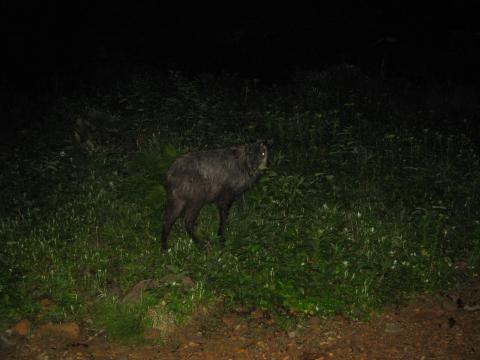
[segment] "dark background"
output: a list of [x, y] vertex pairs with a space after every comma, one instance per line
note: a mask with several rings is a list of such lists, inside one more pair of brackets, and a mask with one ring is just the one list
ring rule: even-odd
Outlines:
[[113, 82], [140, 68], [150, 72], [175, 70], [189, 76], [207, 72], [215, 74], [232, 73], [244, 78], [257, 79], [263, 84], [287, 84], [297, 70], [321, 71], [335, 64], [353, 64], [368, 75], [382, 79], [405, 79], [413, 83], [444, 83], [464, 86], [477, 91], [480, 78], [478, 67], [480, 56], [480, 24], [477, 11], [456, 1], [422, 7], [419, 3], [399, 2], [379, 4], [329, 2], [325, 5], [309, 6], [299, 3], [261, 8], [252, 4], [235, 5], [201, 6], [186, 3], [173, 7], [159, 1], [127, 2], [16, 2], [10, 1], [1, 4], [2, 65], [0, 69], [0, 112], [4, 130], [27, 126], [29, 121], [20, 121], [15, 116], [16, 109], [35, 103], [39, 98], [69, 96]]
[[479, 57], [480, 29], [477, 12], [456, 2], [448, 4], [421, 7], [417, 4], [397, 2], [393, 5], [333, 5], [313, 7], [299, 4], [291, 4], [287, 7], [257, 8], [253, 6], [201, 6], [184, 4], [175, 8], [156, 1], [138, 3], [42, 2], [31, 4], [23, 2], [7, 2], [3, 5], [1, 22], [5, 65], [2, 70], [2, 86], [9, 89], [26, 90], [59, 72], [73, 76], [99, 62], [107, 62], [117, 67], [135, 63], [148, 64], [162, 69], [175, 67], [188, 73], [209, 72], [231, 72], [272, 82], [285, 81], [296, 68], [319, 70], [330, 64], [347, 63], [357, 65], [370, 72], [383, 71], [383, 76], [404, 76], [414, 79], [434, 79], [475, 84], [479, 79], [477, 68]]

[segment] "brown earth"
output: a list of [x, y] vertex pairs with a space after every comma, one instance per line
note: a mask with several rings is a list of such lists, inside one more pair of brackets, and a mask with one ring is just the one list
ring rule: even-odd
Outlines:
[[[197, 316], [186, 326], [176, 329], [165, 345], [124, 346], [108, 342], [104, 333], [91, 331], [87, 325], [79, 327], [71, 323], [62, 327], [49, 324], [37, 327], [26, 336], [20, 336], [12, 331], [1, 336], [0, 360], [24, 359], [48, 360], [59, 359], [106, 359], [125, 360], [146, 359], [309, 359], [458, 359], [467, 360], [480, 359], [480, 311], [473, 301], [480, 296], [480, 282], [456, 293], [443, 296], [420, 296], [406, 305], [387, 309], [380, 315], [373, 315], [368, 322], [353, 321], [340, 316], [328, 319], [311, 318], [289, 330], [282, 330], [278, 324], [259, 310], [247, 313], [239, 312], [209, 314], [205, 312]], [[146, 339], [155, 339], [160, 333], [156, 328], [145, 332]]]

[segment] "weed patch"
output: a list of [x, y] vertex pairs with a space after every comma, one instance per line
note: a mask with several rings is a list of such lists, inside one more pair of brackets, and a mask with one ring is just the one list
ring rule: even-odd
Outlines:
[[[448, 126], [426, 127], [433, 122], [422, 109], [405, 105], [390, 92], [380, 95], [368, 78], [349, 68], [324, 74], [302, 74], [290, 88], [253, 89], [246, 98], [241, 86], [222, 85], [222, 79], [200, 78], [191, 82], [175, 74], [166, 88], [156, 89], [154, 84], [124, 89], [122, 97], [104, 96], [104, 102], [85, 98], [89, 111], [80, 111], [74, 100], [55, 109], [55, 118], [72, 119], [59, 130], [67, 141], [46, 148], [32, 143], [33, 152], [12, 149], [0, 173], [2, 216], [0, 220], [0, 316], [2, 329], [21, 317], [36, 317], [40, 312], [38, 302], [46, 297], [54, 303], [47, 318], [57, 321], [90, 316], [114, 339], [141, 341], [145, 328], [152, 327], [167, 335], [170, 326], [186, 322], [196, 307], [222, 297], [225, 303], [260, 309], [280, 317], [344, 314], [353, 317], [364, 316], [386, 304], [408, 298], [415, 293], [437, 291], [451, 285], [460, 276], [478, 276], [480, 254], [479, 211], [480, 168], [477, 145], [466, 131], [453, 132]], [[197, 248], [179, 224], [173, 226], [169, 252], [162, 253], [159, 243], [165, 199], [162, 177], [176, 156], [185, 152], [245, 142], [258, 138], [274, 138], [270, 167], [253, 189], [234, 204], [227, 227], [225, 247], [219, 244], [217, 215], [214, 207], [206, 207], [200, 215], [198, 230], [206, 240], [205, 248]], [[118, 301], [127, 290], [143, 279], [161, 279], [173, 272], [191, 279], [190, 288], [178, 283], [161, 284], [147, 293], [138, 305], [126, 305]], [[76, 115], [81, 116], [84, 133], [80, 134]], [[427, 114], [440, 114], [439, 106]], [[335, 76], [343, 78], [336, 86]]]

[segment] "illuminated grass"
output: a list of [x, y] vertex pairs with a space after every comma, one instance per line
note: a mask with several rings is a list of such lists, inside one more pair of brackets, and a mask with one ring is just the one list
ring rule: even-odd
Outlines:
[[[14, 163], [7, 164], [0, 180], [8, 189], [1, 195], [5, 205], [0, 222], [2, 249], [0, 255], [0, 316], [3, 327], [22, 316], [37, 317], [41, 298], [50, 298], [55, 304], [43, 319], [61, 320], [97, 314], [98, 326], [108, 327], [113, 337], [123, 339], [133, 325], [139, 338], [153, 308], [160, 303], [173, 324], [185, 321], [194, 307], [220, 297], [228, 302], [261, 308], [280, 315], [328, 315], [340, 313], [359, 317], [385, 304], [417, 292], [435, 291], [456, 281], [455, 264], [463, 263], [464, 275], [477, 276], [480, 261], [479, 202], [480, 168], [476, 148], [467, 136], [429, 128], [397, 126], [416, 114], [391, 114], [388, 103], [380, 111], [386, 120], [379, 121], [378, 109], [369, 116], [370, 95], [359, 90], [341, 103], [310, 89], [307, 81], [297, 98], [273, 92], [258, 93], [249, 103], [225, 90], [211, 90], [204, 84], [177, 79], [175, 92], [162, 100], [154, 96], [136, 105], [137, 97], [128, 98], [129, 109], [141, 105], [146, 115], [141, 121], [131, 118], [127, 110], [113, 114], [101, 108], [79, 116], [131, 124], [126, 134], [146, 134], [135, 152], [122, 147], [127, 140], [105, 143], [93, 133], [88, 142], [45, 153], [40, 158], [24, 156], [22, 179]], [[258, 137], [275, 139], [271, 167], [257, 185], [234, 205], [227, 229], [227, 245], [220, 246], [216, 237], [217, 216], [215, 207], [206, 207], [199, 218], [199, 231], [207, 241], [205, 248], [196, 248], [178, 223], [173, 229], [169, 253], [161, 253], [159, 241], [165, 195], [160, 179], [174, 157], [183, 152], [241, 142]], [[144, 279], [159, 279], [173, 271], [190, 277], [196, 285], [190, 288], [162, 285], [148, 293], [148, 304], [125, 310], [118, 301], [131, 286]], [[107, 126], [101, 136], [114, 136]], [[104, 305], [106, 310], [101, 317], [96, 311]]]

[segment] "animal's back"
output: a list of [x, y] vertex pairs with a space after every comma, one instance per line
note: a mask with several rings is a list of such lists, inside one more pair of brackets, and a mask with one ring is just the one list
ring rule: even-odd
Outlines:
[[227, 178], [228, 174], [225, 161], [230, 161], [217, 150], [211, 150], [189, 153], [184, 155], [176, 159], [167, 172], [166, 177], [165, 184], [167, 191], [171, 191], [177, 197], [187, 200], [198, 200], [201, 198], [208, 202], [212, 202], [221, 190]]

